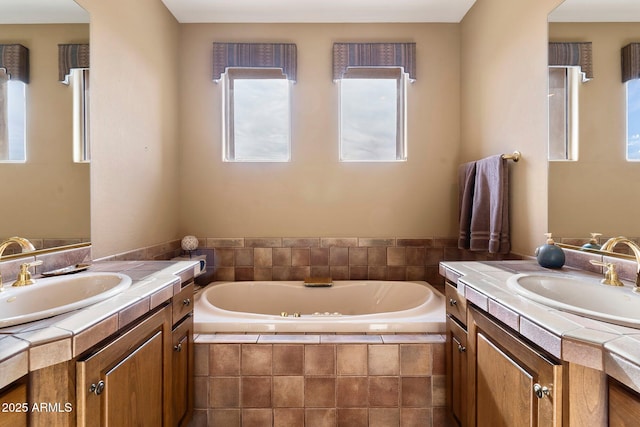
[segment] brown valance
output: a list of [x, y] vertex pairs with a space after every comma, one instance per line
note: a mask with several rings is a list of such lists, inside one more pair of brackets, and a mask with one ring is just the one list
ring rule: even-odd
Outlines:
[[297, 75], [297, 50], [295, 44], [283, 43], [223, 43], [213, 42], [213, 80], [220, 80], [222, 75], [229, 67], [254, 68], [280, 68], [289, 80], [296, 81]]
[[76, 68], [85, 69], [89, 68], [90, 62], [90, 53], [89, 44], [59, 44], [58, 47], [59, 71], [59, 82], [68, 83], [68, 78], [72, 69]]
[[25, 46], [18, 44], [0, 44], [0, 68], [4, 69], [10, 80], [18, 80], [29, 84], [29, 50]]
[[583, 82], [593, 78], [592, 47], [592, 42], [550, 42], [548, 49], [548, 66], [576, 66], [580, 67], [583, 74]]
[[640, 78], [640, 43], [630, 43], [621, 49], [622, 75], [622, 82], [624, 83], [632, 79], [636, 79]]
[[333, 48], [333, 81], [342, 79], [348, 68], [353, 67], [402, 67], [404, 72], [408, 74], [410, 79], [415, 80], [416, 72], [416, 43], [334, 43]]

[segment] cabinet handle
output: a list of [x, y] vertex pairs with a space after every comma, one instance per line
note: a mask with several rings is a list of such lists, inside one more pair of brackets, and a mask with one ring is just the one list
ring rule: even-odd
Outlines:
[[460, 353], [464, 353], [466, 351], [466, 347], [460, 344], [458, 344], [458, 350]]
[[454, 306], [457, 305], [457, 300], [456, 300], [452, 298], [450, 298], [449, 301], [450, 306]]
[[549, 388], [545, 386], [541, 386], [540, 384], [536, 383], [533, 387], [534, 392], [539, 399], [541, 399], [546, 396], [550, 396], [551, 392]]
[[183, 304], [184, 306], [188, 306], [192, 303], [191, 302], [189, 298], [187, 298], [183, 300]]
[[91, 384], [90, 389], [89, 387], [89, 392], [93, 393], [96, 395], [100, 395], [103, 391], [105, 387], [105, 382], [102, 380], [101, 380], [96, 384]]
[[183, 351], [182, 350], [182, 344], [180, 343], [174, 346], [174, 351], [179, 352]]

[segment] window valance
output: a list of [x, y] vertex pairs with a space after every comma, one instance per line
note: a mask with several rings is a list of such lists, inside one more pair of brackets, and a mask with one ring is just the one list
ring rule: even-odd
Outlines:
[[622, 73], [622, 82], [624, 83], [629, 80], [640, 78], [640, 43], [630, 43], [621, 49]]
[[402, 67], [411, 80], [415, 80], [416, 70], [416, 43], [334, 43], [333, 48], [333, 81], [341, 79], [349, 67]]
[[579, 66], [583, 75], [583, 82], [593, 78], [592, 47], [592, 42], [550, 42], [548, 49], [548, 66]]
[[0, 44], [0, 68], [4, 69], [10, 80], [18, 80], [29, 84], [29, 50], [25, 46], [18, 44]]
[[90, 53], [89, 44], [58, 44], [59, 74], [59, 81], [68, 84], [68, 78], [72, 69], [76, 68], [85, 69], [90, 67]]
[[283, 43], [223, 43], [213, 42], [213, 80], [220, 80], [227, 68], [232, 67], [261, 68], [280, 68], [289, 80], [296, 81], [297, 75], [297, 50], [295, 44]]

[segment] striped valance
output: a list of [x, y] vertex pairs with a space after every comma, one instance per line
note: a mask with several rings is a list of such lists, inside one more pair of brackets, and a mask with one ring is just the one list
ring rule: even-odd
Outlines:
[[416, 70], [416, 43], [334, 43], [333, 48], [333, 77], [334, 81], [342, 78], [349, 67], [402, 67], [404, 72], [408, 74], [410, 79], [415, 80]]
[[18, 80], [28, 84], [29, 81], [29, 49], [19, 44], [0, 44], [0, 68], [4, 69], [10, 80]]
[[548, 66], [579, 66], [583, 75], [583, 82], [593, 78], [592, 47], [592, 42], [550, 42], [548, 49]]
[[289, 80], [296, 81], [297, 75], [297, 50], [295, 44], [281, 43], [223, 43], [213, 42], [213, 80], [220, 80], [228, 67], [255, 68], [280, 68]]
[[76, 68], [85, 69], [89, 68], [90, 62], [90, 55], [89, 44], [58, 44], [59, 72], [59, 82], [68, 83], [68, 78], [72, 69]]
[[622, 73], [622, 81], [623, 83], [629, 80], [640, 78], [640, 43], [631, 43], [621, 49]]

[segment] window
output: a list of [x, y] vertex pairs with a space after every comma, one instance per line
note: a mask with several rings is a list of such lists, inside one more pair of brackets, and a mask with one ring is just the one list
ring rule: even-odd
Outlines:
[[581, 72], [579, 67], [549, 67], [549, 147], [548, 160], [577, 160], [578, 156], [578, 90], [581, 79]]
[[0, 162], [26, 162], [26, 84], [18, 80], [8, 80], [3, 70], [0, 70]]
[[90, 151], [89, 122], [89, 69], [84, 69], [76, 68], [71, 70], [71, 84], [73, 92], [73, 152], [74, 162], [80, 163], [89, 162], [91, 158]]
[[350, 68], [339, 81], [340, 101], [340, 131], [340, 161], [406, 161], [406, 146], [405, 95], [407, 76], [401, 68], [381, 68]]
[[290, 91], [292, 82], [283, 73], [281, 69], [267, 68], [229, 68], [224, 75], [224, 107], [223, 160], [229, 162], [290, 162], [290, 124], [291, 120]]
[[626, 82], [627, 96], [627, 153], [626, 157], [628, 161], [640, 161], [640, 79], [633, 79]]

